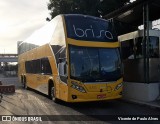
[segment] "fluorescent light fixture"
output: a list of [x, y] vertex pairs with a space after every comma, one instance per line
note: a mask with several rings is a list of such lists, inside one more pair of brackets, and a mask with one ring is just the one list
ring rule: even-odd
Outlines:
[[134, 11], [132, 10], [128, 10], [130, 11], [125, 12], [119, 16], [117, 17], [120, 19], [121, 19], [129, 15]]
[[131, 3], [137, 1], [135, 0], [130, 0]]

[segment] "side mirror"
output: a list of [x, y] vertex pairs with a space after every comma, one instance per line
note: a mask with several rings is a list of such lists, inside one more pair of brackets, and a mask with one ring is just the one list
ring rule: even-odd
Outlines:
[[68, 77], [67, 76], [67, 66], [66, 62], [62, 62], [58, 64], [59, 75], [64, 76]]

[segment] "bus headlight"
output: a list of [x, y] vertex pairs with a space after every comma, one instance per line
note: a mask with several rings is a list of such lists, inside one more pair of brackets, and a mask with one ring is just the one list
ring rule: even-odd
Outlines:
[[85, 89], [81, 86], [80, 86], [75, 82], [70, 82], [73, 84], [71, 86], [72, 88], [84, 93], [86, 93]]
[[122, 87], [122, 83], [121, 83], [117, 85], [114, 90], [117, 90]]

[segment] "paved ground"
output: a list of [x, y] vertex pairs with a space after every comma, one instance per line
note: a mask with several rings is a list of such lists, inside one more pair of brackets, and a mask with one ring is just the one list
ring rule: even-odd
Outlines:
[[[105, 123], [115, 123], [119, 124], [120, 122], [120, 121], [115, 122], [111, 121], [107, 122], [105, 120], [105, 118], [114, 116], [115, 115], [124, 116], [128, 117], [126, 116], [132, 115], [137, 117], [138, 116], [143, 115], [144, 117], [150, 115], [150, 116], [155, 115], [160, 115], [160, 111], [159, 109], [151, 108], [147, 106], [137, 105], [139, 104], [133, 104], [129, 102], [126, 102], [122, 100], [116, 100], [104, 102], [99, 102], [81, 103], [71, 104], [63, 102], [57, 104], [46, 97], [48, 96], [43, 95], [32, 90], [25, 90], [21, 88], [17, 78], [6, 78], [2, 77], [4, 78], [0, 78], [1, 81], [10, 84], [12, 83], [16, 85], [16, 92], [13, 94], [5, 94], [4, 93], [2, 102], [0, 104], [0, 115], [15, 115], [13, 116], [20, 115], [37, 115], [35, 116], [42, 115], [49, 115], [48, 118], [53, 119], [55, 118], [62, 121], [46, 122], [34, 122], [35, 123], [49, 123], [70, 124], [78, 124], [86, 124], [91, 123], [89, 124]], [[154, 123], [159, 123], [156, 121], [152, 121], [148, 122], [144, 122], [149, 124]], [[5, 124], [15, 124], [15, 122], [6, 122], [2, 122]], [[129, 121], [124, 121], [126, 122], [121, 122], [122, 124], [125, 123], [132, 123]], [[28, 123], [26, 122], [16, 122], [17, 123], [19, 124], [24, 123]], [[135, 122], [138, 123], [143, 123], [142, 121], [140, 122]], [[66, 121], [67, 119], [73, 121]], [[82, 120], [80, 121], [74, 121], [76, 120]], [[32, 124], [33, 122], [29, 122]]]

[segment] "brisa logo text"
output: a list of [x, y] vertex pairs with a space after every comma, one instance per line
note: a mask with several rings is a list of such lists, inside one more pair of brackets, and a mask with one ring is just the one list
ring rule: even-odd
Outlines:
[[80, 38], [84, 37], [88, 38], [87, 37], [99, 38], [103, 37], [101, 38], [106, 37], [108, 39], [113, 39], [113, 36], [111, 32], [109, 31], [103, 30], [99, 30], [99, 33], [97, 34], [95, 34], [95, 32], [91, 24], [90, 27], [90, 28], [85, 29], [77, 28], [74, 24], [73, 26], [74, 32], [77, 37], [82, 37]]

